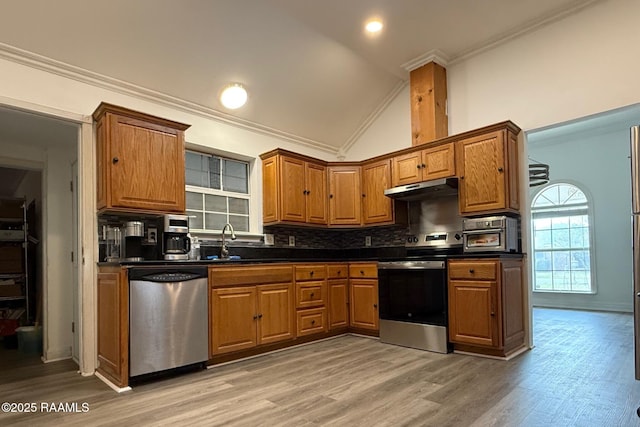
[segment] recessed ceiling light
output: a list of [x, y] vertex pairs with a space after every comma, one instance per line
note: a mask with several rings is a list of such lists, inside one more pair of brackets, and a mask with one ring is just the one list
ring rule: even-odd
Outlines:
[[233, 83], [226, 86], [223, 90], [220, 96], [220, 100], [224, 107], [231, 109], [237, 109], [241, 107], [246, 103], [248, 95], [246, 90], [241, 84], [237, 83]]
[[379, 33], [382, 29], [383, 28], [383, 24], [381, 20], [376, 18], [377, 19], [372, 19], [366, 22], [365, 27], [365, 29], [368, 33], [373, 34]]

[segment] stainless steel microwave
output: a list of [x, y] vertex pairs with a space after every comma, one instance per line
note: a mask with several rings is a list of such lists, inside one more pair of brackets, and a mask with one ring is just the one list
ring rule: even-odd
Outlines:
[[518, 219], [506, 216], [490, 216], [492, 217], [470, 218], [463, 219], [463, 251], [471, 253], [476, 252], [500, 252], [511, 253], [518, 252]]

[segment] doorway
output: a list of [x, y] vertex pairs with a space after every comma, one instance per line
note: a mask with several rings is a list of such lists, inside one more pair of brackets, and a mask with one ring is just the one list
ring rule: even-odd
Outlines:
[[[573, 186], [583, 191], [590, 204], [586, 217], [588, 228], [574, 224], [562, 224], [562, 218], [558, 218], [555, 225], [545, 217], [555, 215], [548, 212], [555, 200], [545, 200], [546, 205], [540, 210], [538, 223], [549, 225], [549, 230], [540, 230], [537, 235], [533, 221], [530, 251], [534, 273], [531, 281], [533, 291], [532, 300], [533, 306], [598, 311], [633, 312], [632, 298], [631, 203], [629, 145], [629, 130], [631, 126], [640, 123], [640, 105], [635, 105], [532, 131], [527, 132], [529, 162], [546, 163], [550, 168], [550, 186], [531, 187], [529, 204], [546, 189], [550, 189], [554, 186], [569, 188]], [[553, 288], [553, 284], [541, 283], [538, 288], [547, 287], [551, 289], [536, 289], [535, 266], [541, 266], [540, 279], [546, 280], [545, 273], [557, 274], [558, 279], [578, 277], [581, 273], [576, 262], [563, 263], [561, 258], [574, 259], [562, 253], [573, 244], [582, 244], [582, 253], [586, 247], [593, 255], [590, 287], [579, 286], [578, 282]], [[570, 241], [570, 232], [589, 229], [592, 234], [591, 238], [587, 235], [582, 242]], [[547, 255], [535, 250], [535, 245], [549, 248]], [[573, 203], [572, 215], [577, 218], [575, 210], [577, 204]], [[545, 237], [549, 237], [550, 241], [534, 241]], [[628, 248], [621, 256], [620, 248]], [[551, 255], [554, 251], [558, 254], [555, 260]], [[569, 240], [563, 244], [563, 239], [568, 236]], [[565, 199], [571, 201], [569, 195], [565, 194]], [[563, 196], [556, 201], [562, 202]]]
[[[40, 358], [45, 362], [69, 358], [78, 353], [73, 334], [73, 313], [78, 311], [78, 298], [74, 298], [74, 285], [78, 279], [71, 260], [73, 230], [79, 228], [70, 214], [72, 207], [72, 195], [70, 188], [73, 177], [72, 165], [77, 159], [80, 124], [36, 113], [0, 106], [0, 144], [2, 148], [0, 158], [0, 170], [15, 170], [22, 174], [14, 190], [8, 189], [9, 180], [0, 178], [1, 191], [14, 192], [13, 196], [25, 197], [28, 203], [34, 202], [36, 225], [29, 227], [30, 245], [35, 246], [34, 253], [27, 260], [35, 269], [34, 295], [35, 299], [33, 313], [20, 319], [22, 326], [42, 326], [42, 338]], [[31, 355], [35, 350], [31, 347], [17, 350], [25, 350]]]

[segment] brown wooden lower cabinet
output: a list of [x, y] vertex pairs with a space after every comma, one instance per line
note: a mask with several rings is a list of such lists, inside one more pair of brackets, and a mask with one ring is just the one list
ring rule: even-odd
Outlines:
[[302, 336], [325, 332], [328, 331], [326, 317], [326, 307], [320, 307], [316, 308], [297, 310], [297, 336]]
[[449, 338], [456, 350], [473, 352], [497, 356], [506, 356], [524, 346], [524, 294], [522, 278], [522, 259], [465, 259], [449, 261], [449, 281], [448, 285], [449, 299]]
[[[263, 344], [267, 344], [295, 338], [294, 296], [293, 285], [293, 270], [291, 266], [244, 266], [242, 267], [233, 267], [211, 268], [209, 274], [210, 284], [212, 284], [210, 306], [210, 344], [211, 356], [250, 348]], [[288, 280], [281, 283], [260, 284], [272, 280], [277, 281]], [[241, 284], [244, 286], [224, 286], [229, 284]]]
[[126, 387], [128, 383], [129, 360], [128, 355], [128, 283], [126, 270], [116, 266], [98, 267], [97, 282], [97, 301], [98, 311], [97, 315], [98, 327], [98, 344], [97, 348], [98, 358], [98, 366], [97, 371], [110, 381], [120, 387]]
[[350, 313], [349, 323], [350, 327], [375, 331], [379, 331], [378, 291], [377, 263], [351, 263], [349, 266], [349, 282], [350, 294], [349, 303]]

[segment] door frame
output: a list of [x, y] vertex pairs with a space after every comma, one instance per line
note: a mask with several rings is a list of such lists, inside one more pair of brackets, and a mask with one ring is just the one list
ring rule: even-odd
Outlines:
[[[96, 320], [97, 304], [95, 288], [96, 275], [97, 245], [97, 219], [95, 213], [95, 190], [96, 186], [95, 175], [95, 151], [93, 123], [92, 117], [11, 98], [0, 96], [0, 106], [66, 121], [78, 125], [78, 133], [76, 141], [76, 154], [78, 169], [78, 184], [77, 188], [78, 204], [78, 221], [76, 229], [79, 243], [78, 264], [72, 273], [78, 279], [78, 301], [73, 302], [78, 306], [79, 324], [76, 329], [79, 335], [79, 349], [78, 360], [80, 373], [84, 376], [93, 375], [97, 366], [97, 324]], [[43, 284], [43, 294], [46, 295], [46, 280]], [[45, 264], [43, 271], [47, 268]], [[44, 299], [43, 305], [47, 303]]]

